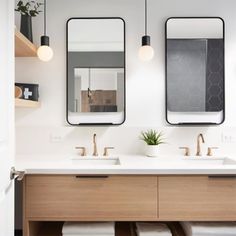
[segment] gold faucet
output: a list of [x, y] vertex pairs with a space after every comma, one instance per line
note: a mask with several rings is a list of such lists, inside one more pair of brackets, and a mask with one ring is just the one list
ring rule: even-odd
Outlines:
[[83, 155], [83, 157], [87, 155], [86, 150], [86, 148], [84, 147], [76, 147], [76, 149], [78, 149], [82, 150], [81, 155], [82, 157]]
[[184, 156], [190, 156], [190, 148], [188, 147], [179, 147], [179, 149], [181, 149], [185, 150]]
[[94, 134], [93, 137], [93, 143], [94, 147], [93, 156], [98, 156], [97, 146], [96, 139], [96, 134]]
[[104, 147], [104, 151], [103, 156], [108, 156], [109, 155], [108, 150], [110, 149], [114, 149], [114, 147]]
[[196, 156], [201, 156], [202, 154], [201, 155], [201, 150], [200, 141], [202, 141], [202, 143], [205, 143], [205, 141], [202, 133], [200, 133], [197, 137], [197, 149]]

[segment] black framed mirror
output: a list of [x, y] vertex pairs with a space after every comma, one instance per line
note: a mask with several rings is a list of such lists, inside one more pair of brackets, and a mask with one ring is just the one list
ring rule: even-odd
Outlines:
[[67, 122], [71, 125], [119, 125], [125, 122], [125, 81], [126, 77], [125, 56], [125, 23], [123, 19], [118, 17], [107, 17], [95, 18], [70, 18], [67, 22], [67, 38], [66, 42], [67, 52]]
[[225, 66], [224, 53], [224, 21], [218, 17], [171, 17], [166, 22], [166, 98], [166, 119], [169, 124], [176, 125], [182, 125], [186, 124], [192, 125], [196, 124], [198, 125], [223, 124], [225, 116], [225, 101], [224, 82], [225, 78], [224, 71]]

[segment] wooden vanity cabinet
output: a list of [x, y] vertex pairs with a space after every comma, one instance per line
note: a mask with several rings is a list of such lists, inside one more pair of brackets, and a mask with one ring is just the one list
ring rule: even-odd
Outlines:
[[[44, 228], [48, 221], [52, 227], [55, 220], [55, 232], [60, 232], [64, 221], [236, 221], [236, 178], [230, 177], [186, 176], [86, 176], [64, 175], [27, 175], [24, 180], [24, 236], [40, 236], [37, 232]], [[61, 234], [54, 234], [57, 236]]]
[[63, 175], [28, 175], [25, 179], [25, 217], [28, 219], [44, 219], [59, 220], [104, 221], [110, 220], [117, 221], [144, 220], [157, 220], [157, 176], [85, 176]]
[[159, 220], [178, 221], [184, 221], [182, 220], [191, 221], [236, 221], [236, 178], [232, 177], [225, 177], [191, 176], [164, 176], [159, 178]]

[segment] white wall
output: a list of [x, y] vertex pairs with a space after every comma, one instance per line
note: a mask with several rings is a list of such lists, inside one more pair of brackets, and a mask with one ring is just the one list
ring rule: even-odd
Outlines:
[[[178, 146], [187, 145], [191, 146], [195, 145], [196, 136], [200, 131], [206, 134], [206, 146], [221, 146], [221, 153], [235, 153], [234, 148], [236, 140], [235, 128], [236, 118], [236, 29], [236, 0], [149, 0], [149, 32], [152, 37], [152, 44], [155, 50], [155, 58], [149, 63], [140, 62], [137, 55], [144, 26], [144, 0], [138, 0], [48, 0], [48, 33], [54, 53], [54, 59], [48, 63], [41, 62], [37, 59], [17, 59], [16, 66], [16, 77], [18, 82], [34, 82], [40, 84], [40, 98], [43, 106], [38, 109], [16, 109], [17, 153], [71, 153], [75, 145], [85, 145], [91, 149], [93, 132], [97, 132], [100, 151], [103, 146], [115, 145], [117, 153], [142, 153], [143, 143], [137, 139], [141, 130], [151, 127], [163, 130], [166, 134], [168, 144], [162, 147], [162, 152], [173, 153], [179, 153]], [[165, 120], [165, 77], [164, 24], [167, 18], [173, 16], [219, 16], [225, 19], [226, 27], [226, 115], [226, 120], [223, 126], [209, 128], [205, 127], [185, 128], [168, 126]], [[126, 96], [127, 117], [124, 125], [117, 127], [70, 127], [65, 123], [66, 79], [66, 22], [68, 18], [76, 16], [118, 16], [123, 18], [126, 22], [127, 69]], [[34, 20], [34, 38], [37, 43], [43, 28], [42, 15]], [[61, 141], [56, 144], [55, 140]]]

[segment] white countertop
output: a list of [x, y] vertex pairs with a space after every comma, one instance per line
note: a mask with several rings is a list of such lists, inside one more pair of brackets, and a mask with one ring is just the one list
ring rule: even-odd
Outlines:
[[[26, 174], [70, 174], [93, 175], [236, 175], [236, 164], [209, 164], [208, 160], [206, 164], [199, 164], [197, 160], [185, 160], [189, 158], [177, 156], [162, 156], [154, 158], [144, 156], [126, 155], [117, 155], [113, 157], [119, 157], [121, 165], [94, 165], [82, 166], [74, 161], [72, 161], [72, 157], [78, 157], [80, 156], [66, 155], [16, 155], [16, 169], [26, 171]], [[215, 161], [216, 158], [208, 157]], [[228, 157], [230, 158], [236, 161], [236, 158]], [[193, 159], [198, 157], [194, 157]]]

